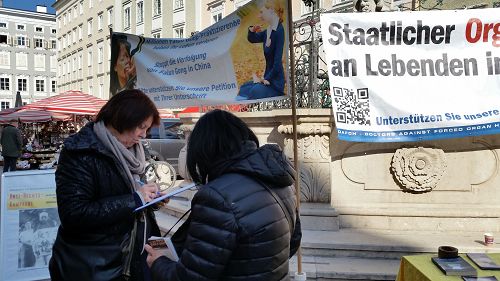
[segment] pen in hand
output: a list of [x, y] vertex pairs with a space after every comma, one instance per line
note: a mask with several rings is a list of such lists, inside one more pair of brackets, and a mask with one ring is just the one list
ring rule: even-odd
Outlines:
[[[139, 182], [139, 184], [141, 187], [145, 185], [145, 183], [139, 179], [135, 179], [138, 184]], [[159, 190], [156, 192], [156, 197], [160, 196], [161, 194]]]

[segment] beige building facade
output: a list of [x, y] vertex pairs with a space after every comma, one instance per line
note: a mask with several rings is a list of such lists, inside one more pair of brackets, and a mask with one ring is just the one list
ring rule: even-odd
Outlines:
[[53, 5], [56, 11], [57, 27], [57, 48], [58, 52], [57, 63], [58, 91], [79, 90], [104, 99], [109, 98], [110, 42], [110, 29], [116, 32], [123, 32], [148, 37], [171, 38], [185, 38], [200, 27], [196, 25], [196, 14], [200, 12], [196, 5], [197, 1], [175, 0], [126, 0], [58, 0]]

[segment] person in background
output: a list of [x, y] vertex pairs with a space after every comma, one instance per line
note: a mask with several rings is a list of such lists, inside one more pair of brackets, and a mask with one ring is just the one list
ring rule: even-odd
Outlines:
[[145, 157], [141, 140], [152, 125], [158, 125], [160, 121], [159, 112], [149, 97], [139, 90], [126, 90], [112, 97], [102, 108], [96, 117], [96, 121], [87, 123], [79, 132], [71, 136], [64, 142], [55, 176], [58, 211], [61, 223], [53, 249], [49, 269], [52, 280], [150, 280], [149, 269], [146, 264], [147, 253], [143, 250], [145, 238], [154, 235], [159, 236], [160, 232], [151, 207], [135, 213], [134, 209], [158, 197], [158, 187], [155, 183], [143, 184], [141, 177], [145, 171]]
[[3, 172], [14, 171], [16, 170], [16, 166], [17, 160], [20, 156], [22, 151], [22, 139], [21, 134], [17, 126], [17, 122], [13, 122], [8, 124], [3, 128], [1, 137], [0, 142], [2, 146], [2, 155], [4, 158], [4, 163]]
[[227, 111], [214, 110], [202, 116], [196, 124], [188, 141], [187, 156], [187, 168], [193, 181], [203, 185], [195, 195], [191, 203], [191, 214], [187, 220], [172, 237], [172, 241], [177, 242], [176, 248], [179, 256], [179, 262], [174, 262], [146, 244], [146, 249], [149, 254], [147, 261], [153, 273], [153, 280], [183, 281], [224, 280], [260, 280], [264, 281], [289, 280], [289, 259], [296, 251], [300, 245], [301, 233], [300, 222], [296, 210], [296, 202], [293, 185], [294, 181], [294, 171], [290, 163], [278, 145], [268, 144], [260, 147], [257, 137], [243, 121]]

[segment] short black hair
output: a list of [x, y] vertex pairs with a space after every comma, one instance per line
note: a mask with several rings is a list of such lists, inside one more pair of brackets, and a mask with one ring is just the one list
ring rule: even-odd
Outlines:
[[100, 110], [96, 117], [96, 122], [103, 121], [105, 125], [109, 125], [111, 126], [120, 133], [134, 129], [150, 117], [153, 117], [153, 121], [152, 125], [160, 125], [160, 115], [154, 103], [148, 96], [138, 89], [131, 89], [129, 90], [125, 90], [113, 96]]
[[210, 167], [214, 164], [229, 158], [241, 151], [245, 141], [254, 141], [258, 147], [260, 145], [256, 136], [246, 123], [232, 113], [223, 110], [215, 109], [203, 115], [197, 122], [189, 138], [187, 152], [186, 166], [189, 173], [194, 182], [204, 184], [209, 173]]

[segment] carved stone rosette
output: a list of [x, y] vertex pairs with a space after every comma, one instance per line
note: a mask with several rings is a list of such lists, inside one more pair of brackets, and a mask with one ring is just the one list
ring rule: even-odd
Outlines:
[[398, 183], [405, 189], [412, 192], [422, 193], [431, 191], [438, 183], [442, 177], [446, 167], [445, 154], [443, 150], [431, 148], [417, 147], [419, 148], [401, 148], [396, 151], [392, 159], [391, 170]]

